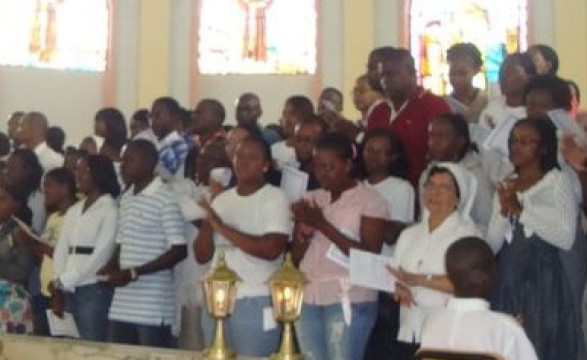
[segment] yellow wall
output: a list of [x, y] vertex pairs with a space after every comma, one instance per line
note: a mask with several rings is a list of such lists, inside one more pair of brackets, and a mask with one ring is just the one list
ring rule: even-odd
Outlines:
[[344, 66], [343, 73], [343, 85], [341, 90], [343, 93], [345, 101], [344, 106], [346, 116], [351, 119], [356, 119], [359, 115], [353, 104], [351, 94], [356, 78], [366, 72], [366, 62], [368, 54], [373, 48], [374, 31], [373, 22], [374, 18], [373, 13], [373, 0], [344, 0], [343, 5], [343, 62]]
[[582, 104], [581, 108], [587, 108], [587, 1], [583, 0], [566, 0], [562, 1], [554, 1], [555, 42], [554, 46], [559, 56], [561, 64], [559, 73], [562, 77], [571, 79], [578, 83], [583, 95]]
[[140, 0], [140, 6], [139, 33], [139, 54], [137, 90], [137, 97], [138, 107], [149, 107], [154, 99], [165, 94], [169, 94], [169, 79], [170, 75], [169, 68], [170, 59], [169, 42], [170, 38], [171, 4], [171, 0]]

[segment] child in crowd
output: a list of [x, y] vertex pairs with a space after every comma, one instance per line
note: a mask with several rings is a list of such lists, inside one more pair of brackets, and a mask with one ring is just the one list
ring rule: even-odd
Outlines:
[[271, 153], [278, 169], [280, 169], [284, 166], [292, 166], [297, 167], [295, 158], [294, 141], [295, 129], [301, 120], [308, 116], [313, 115], [314, 111], [312, 102], [305, 96], [298, 95], [287, 98], [283, 109], [281, 122], [283, 129], [284, 140], [276, 143], [271, 146]]
[[453, 112], [462, 114], [469, 123], [477, 123], [481, 112], [487, 105], [488, 100], [486, 92], [476, 87], [473, 83], [474, 78], [481, 72], [483, 64], [482, 55], [478, 48], [473, 43], [459, 43], [450, 47], [447, 52], [447, 59], [449, 66], [449, 80], [452, 87], [452, 92], [444, 98]]
[[513, 317], [490, 310], [489, 300], [497, 277], [497, 264], [491, 249], [482, 239], [474, 237], [464, 237], [451, 244], [446, 253], [445, 259], [447, 275], [454, 288], [454, 297], [448, 300], [447, 308], [428, 317], [423, 327], [421, 344], [423, 348], [489, 353], [501, 356], [507, 360], [532, 360], [537, 359], [534, 349], [520, 325]]
[[356, 81], [353, 90], [353, 101], [356, 107], [361, 113], [361, 126], [367, 130], [371, 130], [377, 128], [388, 128], [391, 118], [391, 108], [383, 93], [371, 87], [368, 76], [366, 75], [361, 75]]

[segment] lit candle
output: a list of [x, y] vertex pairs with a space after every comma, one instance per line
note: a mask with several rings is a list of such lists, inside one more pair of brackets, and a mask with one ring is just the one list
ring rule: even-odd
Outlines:
[[225, 293], [223, 289], [219, 289], [216, 293], [216, 301], [217, 307], [219, 311], [224, 311], [224, 305], [225, 297]]

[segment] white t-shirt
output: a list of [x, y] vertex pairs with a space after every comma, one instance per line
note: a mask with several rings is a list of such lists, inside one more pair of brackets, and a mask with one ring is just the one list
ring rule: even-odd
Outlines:
[[299, 168], [299, 164], [297, 160], [294, 147], [290, 147], [286, 145], [286, 141], [284, 140], [273, 144], [271, 147], [272, 156], [276, 163], [278, 169], [281, 169], [285, 166], [290, 166], [295, 168]]
[[533, 347], [522, 328], [511, 316], [490, 310], [488, 301], [475, 298], [452, 298], [448, 301], [447, 308], [429, 317], [426, 321], [423, 328], [421, 346], [423, 348], [492, 353], [503, 356], [505, 360], [535, 360], [537, 356]]
[[[267, 184], [253, 194], [246, 196], [242, 196], [237, 193], [236, 188], [229, 189], [220, 194], [213, 200], [212, 207], [225, 224], [243, 233], [258, 236], [270, 233], [291, 234], [292, 227], [290, 207], [290, 203], [281, 189]], [[220, 251], [224, 251], [227, 264], [244, 280], [238, 285], [237, 298], [264, 296], [269, 296], [269, 288], [266, 282], [270, 275], [281, 266], [282, 259], [281, 255], [272, 261], [265, 260], [249, 254], [236, 247], [219, 233], [215, 232], [214, 237], [215, 250], [213, 264], [215, 264]]]
[[[420, 222], [404, 230], [398, 240], [394, 256], [394, 264], [406, 271], [419, 274], [434, 275], [446, 275], [445, 255], [448, 248], [451, 244], [463, 237], [470, 236], [480, 236], [480, 232], [472, 221], [464, 218], [455, 210], [435, 231], [430, 232], [427, 219]], [[414, 342], [419, 343], [423, 324], [426, 317], [443, 309], [451, 295], [443, 292], [424, 287], [411, 287], [411, 292], [416, 304], [410, 307], [400, 306], [400, 325], [398, 335], [398, 340], [410, 343]]]
[[[399, 221], [405, 223], [412, 223], [414, 219], [415, 193], [411, 184], [407, 181], [397, 177], [390, 176], [376, 184], [370, 184], [367, 179], [364, 182], [365, 186], [373, 189], [385, 199], [388, 205], [388, 210], [391, 220]], [[384, 243], [382, 249], [381, 253], [385, 255], [392, 256], [394, 251], [395, 246]]]

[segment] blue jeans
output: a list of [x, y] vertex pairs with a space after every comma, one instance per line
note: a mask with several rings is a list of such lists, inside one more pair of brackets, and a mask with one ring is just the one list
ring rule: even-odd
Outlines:
[[[272, 302], [270, 296], [262, 296], [260, 297], [244, 298], [236, 301], [235, 308], [232, 316], [231, 316], [224, 321], [226, 339], [230, 348], [236, 351], [239, 355], [261, 357], [266, 357], [278, 351], [281, 330], [280, 326], [265, 332], [263, 326], [264, 308], [272, 308]], [[202, 316], [202, 325], [206, 347], [210, 345], [213, 337], [215, 326], [215, 322], [206, 311]]]
[[171, 348], [173, 344], [170, 325], [163, 325], [155, 326], [116, 321], [110, 321], [108, 329], [108, 341], [115, 343], [133, 345], [142, 345], [146, 346]]
[[364, 350], [376, 318], [377, 306], [376, 302], [351, 303], [352, 314], [350, 326], [345, 325], [341, 303], [323, 306], [306, 304], [303, 305], [300, 319], [296, 324], [297, 337], [301, 352], [306, 360], [320, 360], [324, 359], [335, 360], [362, 360]]
[[65, 292], [66, 300], [66, 311], [72, 314], [76, 323], [81, 339], [96, 341], [106, 341], [108, 322], [108, 313], [113, 295], [113, 289], [103, 284], [97, 283], [76, 287], [74, 294]]

